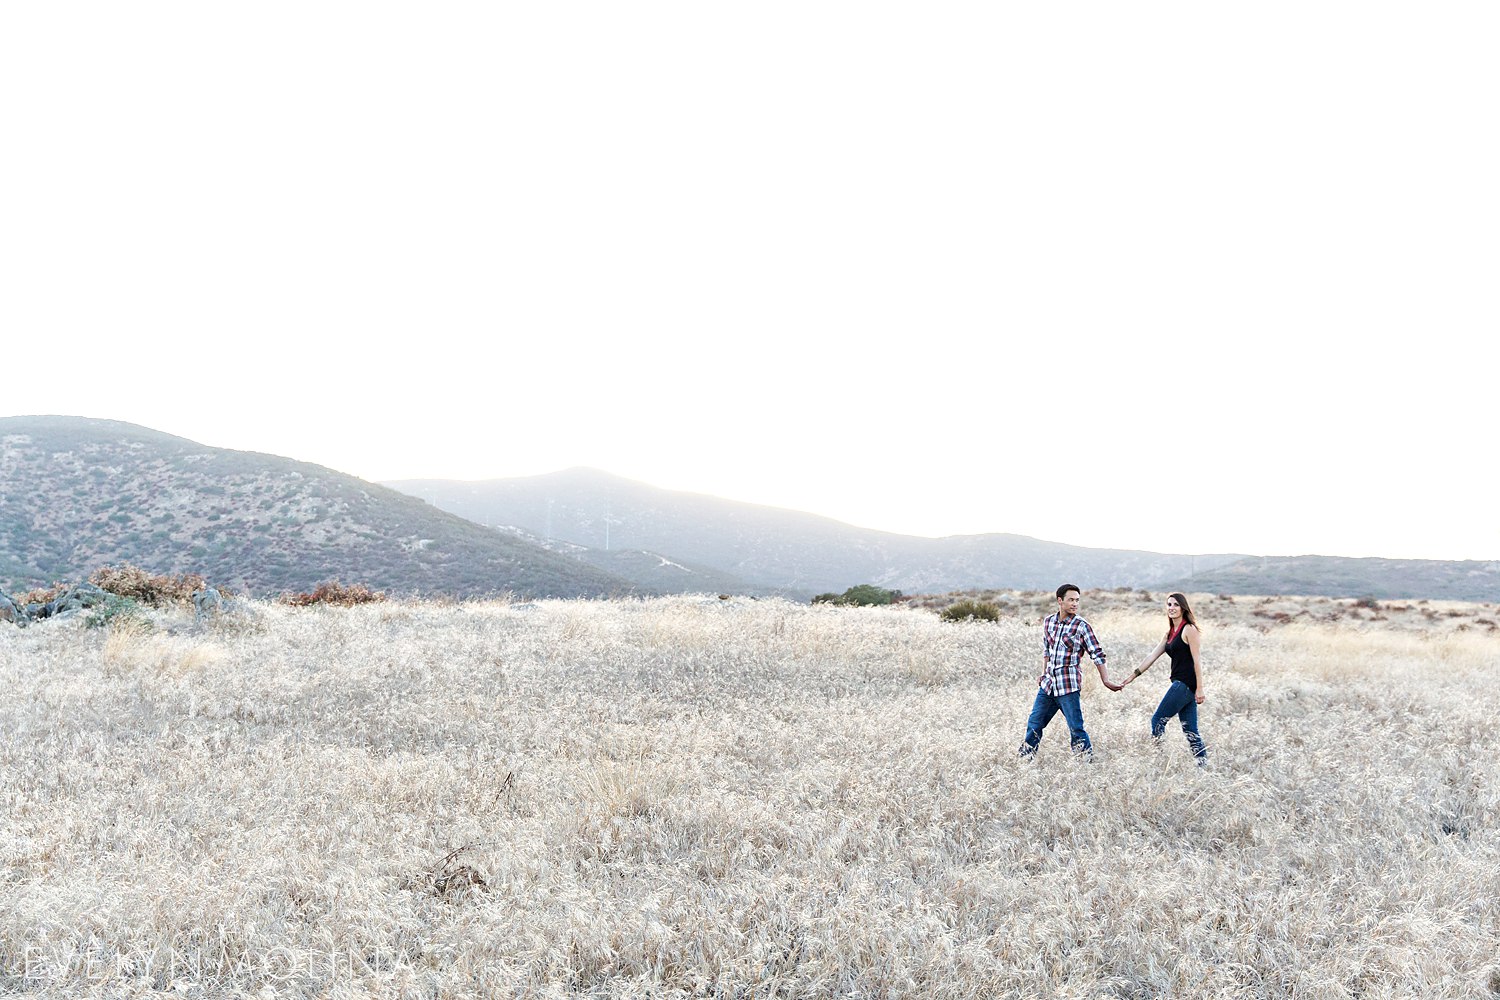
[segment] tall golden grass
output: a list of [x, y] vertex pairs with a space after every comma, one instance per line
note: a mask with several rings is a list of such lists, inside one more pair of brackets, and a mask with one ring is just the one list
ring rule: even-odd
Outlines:
[[[1262, 628], [1205, 620], [1207, 771], [1196, 769], [1175, 726], [1159, 748], [1148, 739], [1148, 718], [1167, 680], [1165, 663], [1118, 695], [1089, 679], [1083, 701], [1096, 756], [1073, 758], [1059, 718], [1031, 763], [1015, 756], [1034, 688], [1039, 636], [1033, 622], [941, 623], [932, 611], [691, 599], [297, 608], [246, 603], [238, 616], [203, 624], [171, 611], [107, 633], [60, 621], [0, 631], [0, 989], [51, 996], [544, 997], [1492, 997], [1500, 992], [1500, 790], [1495, 761], [1499, 641], [1481, 632], [1385, 633], [1335, 625]], [[1093, 620], [1120, 676], [1160, 638], [1160, 613], [1114, 609]]]

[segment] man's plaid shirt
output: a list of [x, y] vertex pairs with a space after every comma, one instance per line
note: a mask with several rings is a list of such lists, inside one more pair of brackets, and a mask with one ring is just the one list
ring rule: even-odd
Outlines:
[[1059, 615], [1054, 613], [1043, 620], [1044, 654], [1048, 667], [1041, 681], [1041, 690], [1054, 697], [1079, 691], [1082, 684], [1081, 657], [1085, 650], [1093, 661], [1101, 667], [1105, 662], [1105, 654], [1090, 625], [1081, 617], [1076, 615], [1065, 621], [1059, 621]]

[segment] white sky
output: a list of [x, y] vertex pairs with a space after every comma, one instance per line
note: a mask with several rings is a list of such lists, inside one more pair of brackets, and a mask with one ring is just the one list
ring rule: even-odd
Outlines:
[[5, 345], [0, 414], [65, 413], [127, 420], [213, 445], [288, 455], [372, 479], [510, 477], [587, 464], [666, 487], [818, 512], [862, 525], [924, 535], [1010, 531], [1079, 544], [1179, 551], [1500, 559], [1492, 473], [1500, 263], [1500, 9], [1489, 3], [626, 3], [45, 3], [8, 5], [0, 19], [0, 332]]

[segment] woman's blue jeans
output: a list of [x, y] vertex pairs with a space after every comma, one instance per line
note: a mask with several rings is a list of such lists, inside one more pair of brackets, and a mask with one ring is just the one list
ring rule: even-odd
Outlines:
[[1088, 733], [1084, 729], [1079, 692], [1053, 696], [1039, 689], [1028, 721], [1024, 741], [1019, 751], [1024, 757], [1035, 753], [1044, 729], [1054, 716], [1061, 711], [1070, 728], [1072, 750], [1087, 753], [1091, 751], [1091, 744]]
[[1204, 761], [1207, 757], [1206, 748], [1198, 732], [1197, 709], [1194, 692], [1181, 682], [1174, 679], [1151, 719], [1151, 733], [1154, 738], [1161, 739], [1170, 717], [1177, 716], [1194, 756]]

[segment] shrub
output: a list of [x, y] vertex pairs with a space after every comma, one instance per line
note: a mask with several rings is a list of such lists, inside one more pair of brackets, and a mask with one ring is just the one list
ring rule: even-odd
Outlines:
[[86, 628], [100, 628], [118, 625], [143, 625], [147, 622], [139, 602], [131, 598], [111, 594], [104, 603], [93, 608], [83, 622]]
[[1372, 610], [1380, 610], [1380, 602], [1372, 596], [1363, 596], [1354, 601], [1354, 607]]
[[203, 577], [197, 574], [154, 575], [129, 563], [123, 563], [119, 567], [105, 566], [94, 571], [89, 578], [89, 582], [113, 594], [153, 607], [191, 604], [191, 595], [195, 591], [204, 589], [207, 585]]
[[342, 606], [350, 606], [367, 603], [387, 601], [387, 597], [384, 592], [374, 591], [362, 584], [344, 585], [335, 580], [319, 584], [312, 592], [285, 595], [280, 599], [281, 603], [301, 607], [323, 604]]
[[843, 594], [843, 603], [851, 605], [864, 606], [877, 606], [890, 604], [896, 597], [901, 596], [899, 591], [888, 590], [871, 584], [862, 584], [850, 588]]
[[1001, 610], [992, 602], [964, 599], [949, 606], [940, 613], [941, 620], [954, 622], [971, 621], [981, 621], [998, 622]]
[[14, 602], [22, 607], [32, 604], [45, 604], [61, 596], [70, 589], [69, 584], [55, 583], [51, 587], [31, 589], [17, 598]]
[[871, 584], [861, 584], [850, 588], [841, 595], [830, 593], [819, 594], [812, 599], [812, 603], [829, 603], [837, 605], [870, 606], [878, 606], [889, 605], [895, 601], [905, 599], [900, 590], [887, 590]]

